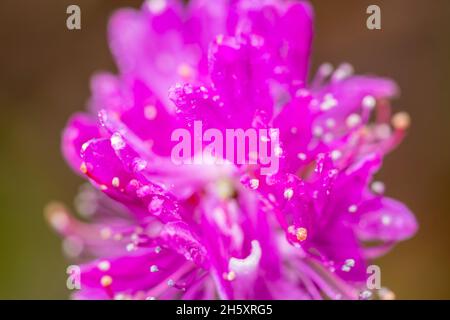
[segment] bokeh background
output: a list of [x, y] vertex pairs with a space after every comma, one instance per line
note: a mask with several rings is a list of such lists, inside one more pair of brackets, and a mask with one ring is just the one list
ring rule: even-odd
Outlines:
[[[73, 208], [73, 199], [82, 180], [68, 169], [61, 156], [59, 147], [61, 131], [70, 114], [83, 109], [89, 94], [89, 77], [96, 70], [115, 70], [106, 40], [106, 26], [108, 17], [116, 8], [126, 6], [138, 7], [142, 1], [84, 0], [0, 0], [0, 257], [0, 299], [66, 299], [69, 293], [65, 286], [67, 261], [62, 254], [60, 240], [48, 227], [43, 216], [43, 208], [50, 200], [60, 200]], [[378, 178], [386, 182], [388, 194], [405, 202], [417, 215], [421, 229], [414, 239], [399, 245], [388, 255], [377, 261], [382, 269], [382, 284], [390, 287], [400, 299], [450, 299], [450, 38], [450, 0], [423, 1], [419, 0], [354, 0], [326, 1], [312, 0], [316, 11], [316, 33], [313, 56], [313, 69], [323, 62], [351, 62], [358, 73], [374, 73], [391, 77], [398, 81], [402, 89], [402, 97], [395, 101], [396, 108], [410, 113], [414, 121], [408, 137], [398, 150], [387, 157], [384, 167]], [[366, 9], [369, 4], [378, 4], [382, 10], [382, 31], [370, 31], [365, 28]], [[66, 29], [66, 9], [69, 4], [78, 4], [82, 11], [82, 31], [70, 31]]]

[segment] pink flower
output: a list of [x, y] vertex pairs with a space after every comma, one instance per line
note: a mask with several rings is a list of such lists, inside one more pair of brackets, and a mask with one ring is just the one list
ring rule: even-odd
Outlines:
[[[414, 217], [404, 205], [383, 195], [383, 184], [372, 181], [384, 155], [398, 144], [404, 136], [409, 118], [403, 112], [391, 118], [389, 101], [398, 91], [396, 84], [387, 79], [353, 75], [349, 65], [343, 65], [333, 71], [331, 66], [323, 65], [311, 82], [307, 81], [312, 34], [313, 10], [307, 2], [272, 0], [209, 1], [192, 0], [186, 8], [177, 1], [156, 0], [145, 3], [140, 11], [125, 9], [112, 16], [109, 30], [110, 44], [120, 70], [119, 75], [99, 74], [93, 78], [89, 113], [72, 116], [63, 135], [62, 150], [69, 164], [95, 187], [82, 192], [80, 198], [81, 211], [90, 213], [91, 222], [85, 223], [76, 220], [60, 207], [50, 209], [50, 220], [64, 237], [67, 250], [82, 260], [81, 289], [75, 296], [84, 299], [130, 298], [135, 299], [284, 299], [357, 298], [365, 286], [367, 261], [384, 253], [396, 243], [412, 236], [418, 228]], [[170, 159], [174, 144], [170, 137], [180, 127], [193, 134], [194, 121], [201, 121], [204, 128], [224, 133], [229, 129], [264, 129], [271, 133], [266, 139], [274, 142], [273, 129], [277, 129], [279, 171], [268, 175], [261, 174], [261, 161], [251, 165], [230, 162], [177, 165]], [[369, 241], [378, 245], [368, 247], [362, 243]]]

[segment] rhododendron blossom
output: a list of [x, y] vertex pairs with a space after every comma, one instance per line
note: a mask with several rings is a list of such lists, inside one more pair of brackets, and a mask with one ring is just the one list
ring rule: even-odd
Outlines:
[[[73, 297], [83, 299], [357, 299], [365, 289], [369, 261], [385, 253], [395, 244], [412, 236], [417, 228], [415, 218], [405, 205], [384, 195], [384, 185], [372, 178], [381, 166], [383, 157], [402, 140], [409, 123], [407, 113], [391, 114], [390, 100], [398, 94], [397, 85], [389, 79], [354, 75], [350, 65], [344, 64], [335, 69], [328, 64], [322, 65], [314, 76], [308, 78], [313, 26], [313, 9], [307, 1], [281, 0], [191, 0], [187, 4], [173, 0], [146, 1], [140, 10], [122, 9], [114, 14], [109, 25], [109, 43], [119, 69], [118, 74], [100, 73], [92, 78], [89, 111], [72, 116], [63, 134], [62, 151], [71, 167], [91, 183], [76, 197], [80, 212], [86, 214], [89, 222], [78, 221], [61, 206], [51, 206], [48, 212], [50, 221], [63, 237], [66, 252], [81, 263], [81, 288]], [[257, 138], [271, 143], [259, 143], [257, 148], [243, 148], [244, 144], [234, 144], [230, 148], [243, 162], [207, 148], [214, 139], [196, 139], [195, 124], [201, 122], [203, 131], [211, 129], [217, 137], [226, 137], [227, 130], [255, 130], [268, 133]], [[203, 161], [176, 164], [171, 155], [179, 140], [173, 141], [172, 134], [181, 129], [192, 137], [192, 158], [203, 157]], [[262, 172], [268, 161], [259, 156], [265, 152], [277, 165], [277, 170]]]

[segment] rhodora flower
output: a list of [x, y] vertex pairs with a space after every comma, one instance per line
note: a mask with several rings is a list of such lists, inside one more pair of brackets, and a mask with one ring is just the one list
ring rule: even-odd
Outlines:
[[[353, 76], [350, 65], [344, 64], [334, 71], [328, 64], [322, 65], [313, 80], [308, 82], [308, 68], [311, 48], [313, 11], [308, 2], [271, 0], [210, 1], [194, 0], [185, 6], [176, 1], [154, 0], [144, 4], [141, 10], [122, 9], [112, 17], [109, 29], [110, 44], [119, 67], [119, 75], [103, 73], [93, 77], [89, 112], [73, 116], [63, 134], [62, 149], [69, 164], [94, 186], [83, 190], [78, 199], [80, 211], [89, 215], [90, 223], [75, 220], [62, 206], [51, 206], [48, 211], [51, 223], [65, 238], [65, 250], [82, 261], [81, 290], [74, 297], [85, 299], [214, 299], [357, 299], [365, 284], [367, 261], [384, 253], [398, 242], [413, 236], [418, 226], [406, 205], [384, 196], [384, 184], [373, 180], [373, 175], [380, 169], [383, 156], [400, 142], [410, 121], [404, 112], [391, 117], [389, 100], [398, 93], [397, 85], [391, 80], [369, 76]], [[205, 129], [212, 128], [224, 133], [228, 129], [268, 129], [268, 140], [280, 140], [275, 150], [280, 165], [277, 173], [261, 175], [261, 162], [249, 165], [227, 161], [220, 165], [211, 157], [198, 164], [178, 166], [171, 161], [171, 134], [177, 127], [193, 131], [193, 121], [201, 121]]]

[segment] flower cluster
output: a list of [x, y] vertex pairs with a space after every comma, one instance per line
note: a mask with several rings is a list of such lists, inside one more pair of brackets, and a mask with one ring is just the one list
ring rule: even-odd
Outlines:
[[[90, 181], [77, 198], [80, 212], [88, 216], [89, 223], [77, 220], [61, 206], [52, 206], [48, 211], [50, 222], [64, 237], [65, 251], [81, 260], [81, 289], [74, 297], [84, 299], [357, 299], [365, 286], [367, 261], [383, 254], [399, 241], [412, 237], [417, 228], [415, 218], [403, 204], [385, 196], [383, 183], [372, 179], [380, 167], [383, 157], [401, 141], [409, 124], [407, 113], [391, 115], [390, 100], [399, 92], [396, 84], [389, 79], [353, 75], [351, 65], [344, 64], [335, 69], [330, 64], [323, 64], [309, 82], [308, 74], [313, 28], [313, 10], [308, 2], [289, 0], [192, 0], [187, 4], [173, 0], [150, 0], [140, 10], [123, 9], [114, 14], [109, 24], [109, 42], [119, 69], [119, 74], [101, 73], [93, 77], [89, 112], [73, 115], [63, 133], [62, 146], [63, 154], [72, 168]], [[194, 121], [201, 121], [205, 128], [226, 129], [268, 129], [280, 143], [275, 151], [279, 161], [279, 172], [261, 176], [259, 164], [243, 165], [230, 162], [177, 165], [171, 161], [171, 133], [180, 127], [192, 131]]]

